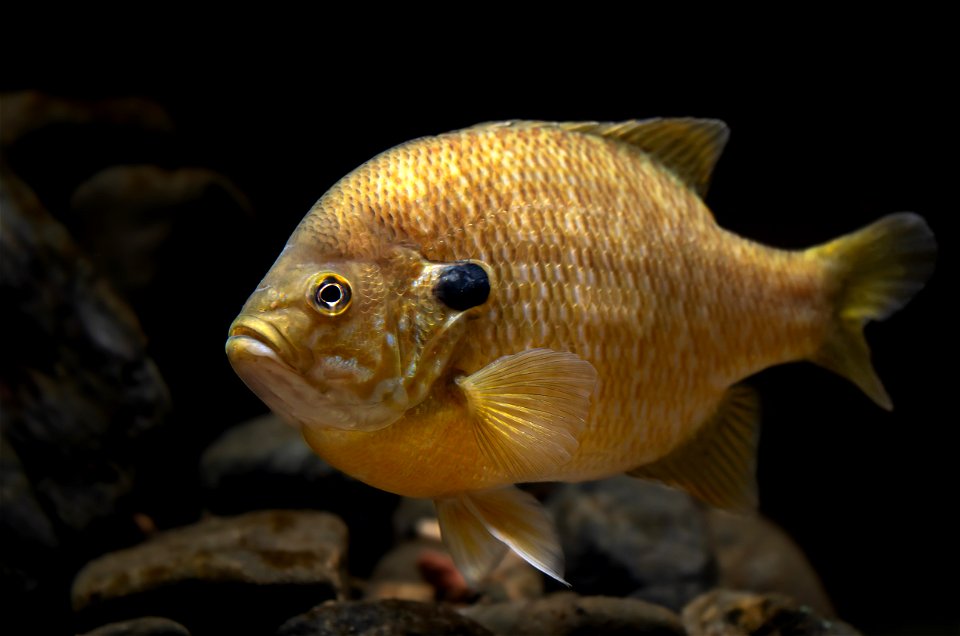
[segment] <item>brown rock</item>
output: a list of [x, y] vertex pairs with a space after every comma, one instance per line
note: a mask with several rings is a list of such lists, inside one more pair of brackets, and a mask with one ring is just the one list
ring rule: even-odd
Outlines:
[[337, 517], [325, 513], [300, 511], [262, 511], [231, 518], [211, 518], [190, 526], [162, 533], [144, 544], [104, 556], [88, 564], [78, 575], [73, 586], [73, 606], [82, 615], [85, 624], [97, 624], [135, 616], [166, 615], [186, 625], [194, 633], [230, 633], [233, 628], [249, 633], [273, 629], [285, 619], [326, 599], [342, 597], [345, 579], [344, 564], [347, 536], [345, 525]]
[[200, 168], [165, 169], [154, 165], [125, 165], [109, 167], [95, 174], [77, 188], [71, 199], [71, 214], [68, 224], [77, 240], [85, 249], [99, 270], [105, 273], [119, 290], [125, 294], [141, 289], [153, 281], [161, 262], [160, 251], [166, 245], [168, 250], [173, 231], [192, 232], [199, 220], [217, 217], [220, 222], [227, 223], [251, 214], [251, 204], [229, 179], [211, 170]]
[[685, 607], [682, 613], [683, 624], [688, 633], [700, 636], [750, 636], [756, 634], [763, 634], [771, 636], [858, 636], [859, 632], [843, 622], [818, 615], [810, 608], [780, 594], [758, 594], [717, 589], [700, 596]]
[[365, 595], [367, 599], [375, 600], [384, 599], [397, 599], [417, 601], [430, 601], [438, 597], [437, 590], [423, 576], [419, 563], [425, 551], [432, 552], [443, 551], [442, 545], [435, 541], [419, 540], [401, 544], [389, 552], [379, 561], [374, 569], [367, 586]]
[[653, 636], [683, 636], [684, 632], [679, 617], [668, 609], [637, 599], [627, 599], [604, 597], [581, 597], [571, 592], [561, 592], [544, 598], [526, 602], [514, 602], [472, 606], [464, 609], [460, 612], [497, 634], [516, 636], [531, 636], [544, 634], [563, 635], [586, 634]]
[[353, 576], [368, 577], [376, 563], [394, 544], [390, 518], [400, 497], [367, 485], [344, 474], [323, 461], [305, 443], [299, 430], [281, 421], [276, 415], [268, 414], [232, 427], [208, 447], [201, 458], [200, 473], [207, 509], [218, 515], [231, 515], [258, 509], [316, 509], [334, 513], [348, 525], [352, 543], [364, 549], [351, 551], [348, 569]]
[[56, 97], [36, 91], [21, 91], [2, 94], [2, 108], [0, 112], [0, 143], [7, 148], [36, 130], [55, 125], [84, 125], [109, 124], [115, 126], [166, 132], [172, 130], [173, 124], [166, 112], [156, 103], [140, 98], [121, 98], [98, 100], [85, 100]]
[[34, 492], [58, 531], [69, 538], [99, 525], [86, 537], [95, 543], [116, 526], [118, 502], [132, 490], [133, 464], [143, 436], [159, 426], [170, 406], [166, 385], [146, 351], [146, 342], [136, 316], [83, 257], [65, 229], [51, 217], [24, 182], [2, 170], [3, 230], [0, 234], [0, 285], [6, 305], [4, 329], [17, 336], [6, 340], [0, 372], [0, 397], [4, 414], [4, 432], [28, 475], [41, 476], [33, 481]]
[[488, 630], [445, 605], [401, 600], [329, 602], [314, 608], [307, 613], [290, 619], [276, 632], [276, 636], [341, 636], [347, 634], [354, 636], [407, 636], [421, 634], [426, 635], [491, 636]]
[[718, 587], [785, 594], [810, 607], [825, 616], [834, 616], [835, 612], [818, 576], [802, 551], [784, 531], [770, 521], [754, 515], [738, 515], [714, 509], [707, 513], [708, 530], [714, 549], [719, 568]]
[[105, 625], [84, 634], [81, 636], [190, 636], [189, 631], [179, 623], [165, 618], [153, 617], [144, 617]]

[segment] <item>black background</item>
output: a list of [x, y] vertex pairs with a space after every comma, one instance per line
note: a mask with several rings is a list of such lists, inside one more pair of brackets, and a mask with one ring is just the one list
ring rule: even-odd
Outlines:
[[[894, 15], [884, 31], [861, 37], [854, 21], [837, 31], [809, 32], [782, 41], [776, 32], [753, 42], [724, 37], [688, 62], [678, 63], [670, 48], [644, 46], [611, 32], [612, 46], [585, 57], [573, 26], [556, 34], [561, 46], [513, 56], [514, 31], [485, 35], [484, 46], [500, 45], [499, 55], [461, 56], [479, 42], [454, 37], [409, 48], [403, 42], [373, 50], [354, 40], [351, 47], [314, 49], [307, 33], [295, 51], [269, 56], [262, 40], [238, 38], [201, 56], [171, 50], [128, 59], [130, 38], [85, 57], [66, 56], [33, 70], [25, 63], [6, 79], [5, 89], [34, 88], [76, 97], [145, 96], [169, 110], [178, 128], [169, 140], [109, 161], [207, 166], [226, 174], [250, 197], [255, 214], [215, 228], [201, 219], [164, 253], [162, 283], [151, 296], [134, 300], [153, 352], [171, 388], [175, 409], [173, 424], [190, 443], [158, 449], [154, 471], [165, 478], [148, 505], [162, 526], [186, 521], [194, 507], [193, 476], [169, 465], [188, 465], [216, 433], [265, 409], [232, 373], [221, 350], [227, 327], [306, 210], [340, 177], [376, 153], [411, 138], [496, 119], [615, 120], [656, 116], [699, 116], [725, 119], [733, 132], [706, 199], [721, 225], [763, 243], [796, 249], [827, 240], [895, 211], [913, 210], [927, 219], [941, 245], [937, 270], [929, 284], [905, 310], [867, 330], [877, 369], [896, 405], [892, 414], [879, 409], [844, 380], [806, 363], [771, 369], [753, 379], [763, 398], [764, 421], [759, 460], [761, 510], [794, 536], [821, 575], [841, 617], [868, 632], [923, 633], [957, 628], [957, 419], [951, 399], [955, 386], [956, 332], [948, 329], [948, 290], [955, 289], [957, 153], [956, 51], [934, 18], [899, 22]], [[43, 158], [34, 178], [77, 181], [69, 155]], [[53, 209], [62, 204], [69, 188], [62, 187], [45, 201]], [[73, 152], [98, 153], [95, 138]], [[720, 56], [718, 50], [736, 46], [744, 53]]]

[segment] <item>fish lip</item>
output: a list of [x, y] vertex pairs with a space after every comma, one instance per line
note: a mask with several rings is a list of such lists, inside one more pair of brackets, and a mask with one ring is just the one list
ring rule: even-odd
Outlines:
[[231, 325], [228, 336], [228, 343], [235, 339], [251, 339], [264, 346], [273, 352], [275, 360], [292, 371], [294, 370], [291, 362], [296, 359], [295, 349], [282, 332], [268, 321], [249, 314], [241, 314]]

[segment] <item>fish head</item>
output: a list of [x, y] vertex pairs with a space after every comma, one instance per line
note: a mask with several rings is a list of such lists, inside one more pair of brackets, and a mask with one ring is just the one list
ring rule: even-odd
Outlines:
[[467, 262], [447, 264], [429, 262], [409, 246], [379, 249], [375, 255], [355, 259], [336, 253], [332, 259], [296, 234], [231, 325], [226, 346], [228, 358], [241, 379], [275, 412], [295, 426], [371, 432], [388, 426], [425, 398], [436, 381], [448, 371], [450, 361], [464, 333], [466, 319], [475, 314], [489, 292], [488, 269], [482, 264]]

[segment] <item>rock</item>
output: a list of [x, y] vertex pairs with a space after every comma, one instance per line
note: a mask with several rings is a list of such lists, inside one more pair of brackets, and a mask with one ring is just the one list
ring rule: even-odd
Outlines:
[[[420, 564], [425, 554], [438, 554], [442, 557], [446, 554], [441, 543], [427, 540], [418, 540], [404, 543], [391, 550], [378, 562], [371, 575], [366, 587], [365, 597], [370, 600], [395, 599], [418, 601], [431, 601], [437, 598], [443, 598], [442, 593], [431, 583], [426, 580]], [[466, 586], [464, 582], [462, 592], [459, 596], [465, 595]]]
[[325, 510], [338, 515], [347, 523], [353, 544], [364, 547], [350, 554], [349, 569], [354, 576], [368, 576], [377, 560], [392, 546], [391, 517], [399, 499], [396, 495], [372, 488], [336, 470], [317, 457], [305, 443], [297, 430], [270, 414], [239, 425], [227, 431], [203, 453], [200, 469], [207, 507], [216, 514], [233, 514], [258, 509], [281, 508], [309, 508]]
[[436, 508], [432, 500], [428, 499], [403, 497], [393, 514], [392, 523], [396, 540], [400, 541], [422, 536], [422, 530], [424, 522], [434, 523], [437, 518]]
[[171, 238], [175, 232], [195, 233], [198, 221], [225, 224], [251, 215], [251, 206], [246, 197], [225, 177], [211, 170], [200, 168], [165, 169], [154, 165], [124, 165], [105, 168], [78, 186], [71, 198], [69, 216], [64, 220], [74, 237], [90, 256], [95, 266], [108, 277], [119, 291], [128, 297], [142, 290], [155, 279], [162, 258], [161, 251], [174, 249]]
[[147, 617], [108, 624], [95, 629], [81, 636], [190, 636], [190, 632], [182, 625], [169, 619], [156, 617]]
[[62, 592], [54, 582], [57, 576], [59, 542], [55, 534], [52, 523], [38, 502], [17, 455], [4, 436], [0, 433], [0, 547], [0, 576], [5, 609], [3, 622], [6, 629], [22, 626], [35, 625], [35, 616], [61, 613], [60, 622], [65, 624], [69, 616], [66, 606], [56, 602], [55, 597]]
[[557, 635], [593, 634], [600, 635], [631, 635], [684, 636], [684, 631], [678, 616], [668, 609], [637, 599], [627, 599], [603, 597], [581, 597], [571, 592], [560, 592], [544, 598], [525, 602], [514, 602], [472, 606], [460, 610], [462, 614], [473, 619], [496, 634], [519, 636], [548, 634]]
[[821, 615], [829, 617], [836, 615], [832, 605], [816, 573], [804, 554], [785, 532], [769, 521], [754, 515], [737, 515], [718, 510], [709, 510], [707, 514], [709, 533], [719, 568], [719, 587], [757, 592], [773, 592], [783, 594], [811, 607]]
[[0, 143], [5, 147], [10, 147], [36, 131], [53, 126], [76, 126], [107, 125], [140, 130], [154, 130], [160, 132], [169, 132], [173, 127], [172, 121], [164, 110], [153, 102], [140, 98], [122, 98], [98, 100], [85, 100], [56, 97], [36, 91], [22, 91], [3, 94], [3, 107], [0, 111]]
[[688, 495], [659, 485], [623, 476], [596, 482], [563, 485], [548, 502], [554, 514], [566, 560], [565, 577], [578, 592], [585, 595], [634, 596], [679, 611], [688, 601], [712, 587], [716, 574], [701, 509]]
[[173, 161], [173, 122], [167, 112], [155, 102], [138, 97], [91, 100], [63, 98], [32, 91], [23, 91], [2, 95], [3, 106], [0, 110], [0, 143], [6, 165], [35, 190], [46, 208], [62, 223], [70, 224], [68, 212], [70, 198], [76, 187], [91, 175], [108, 165], [137, 162], [166, 163]]
[[305, 614], [290, 619], [276, 632], [276, 636], [340, 636], [347, 633], [356, 636], [406, 636], [417, 634], [471, 636], [492, 636], [488, 630], [444, 605], [401, 600], [329, 602], [314, 608]]
[[327, 513], [300, 511], [263, 511], [230, 518], [209, 518], [191, 526], [165, 532], [138, 546], [108, 554], [86, 565], [76, 577], [72, 595], [74, 607], [87, 626], [149, 614], [167, 616], [186, 625], [197, 636], [210, 633], [263, 633], [276, 627], [285, 619], [324, 600], [344, 596], [347, 530], [341, 520]]
[[0, 289], [6, 302], [5, 329], [17, 336], [6, 340], [0, 372], [0, 397], [4, 418], [4, 433], [18, 455], [39, 502], [66, 543], [77, 543], [78, 534], [87, 542], [87, 554], [140, 538], [131, 520], [133, 509], [123, 501], [132, 492], [134, 468], [144, 449], [144, 437], [158, 428], [169, 410], [169, 394], [160, 373], [146, 353], [146, 342], [136, 317], [80, 253], [64, 228], [46, 212], [29, 188], [4, 170], [2, 175], [3, 230], [0, 234]]
[[683, 624], [688, 633], [700, 636], [748, 636], [756, 634], [764, 634], [788, 636], [859, 636], [859, 632], [847, 624], [837, 620], [825, 618], [790, 598], [779, 594], [758, 594], [720, 589], [716, 589], [695, 599], [682, 612]]

